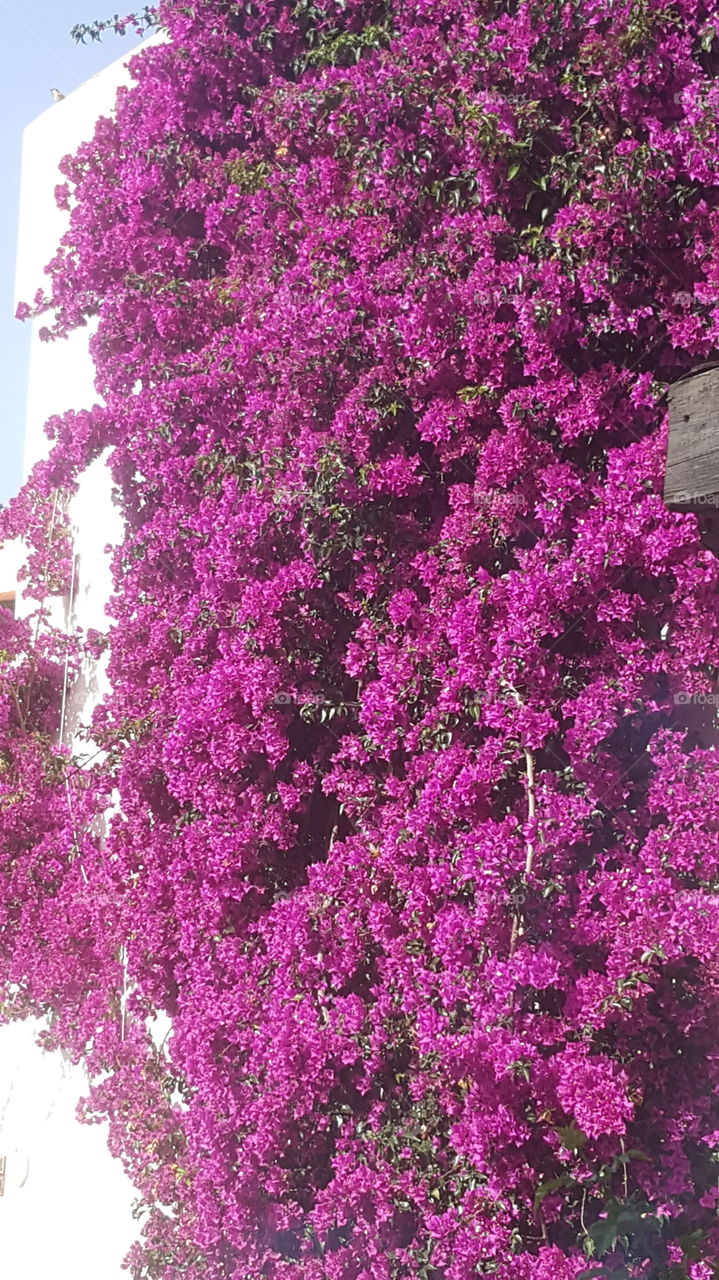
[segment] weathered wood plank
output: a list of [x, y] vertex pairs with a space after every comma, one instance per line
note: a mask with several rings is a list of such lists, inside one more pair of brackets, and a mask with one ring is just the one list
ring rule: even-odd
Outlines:
[[674, 384], [669, 391], [669, 437], [664, 494], [665, 503], [673, 510], [708, 512], [719, 505], [719, 366], [692, 373]]

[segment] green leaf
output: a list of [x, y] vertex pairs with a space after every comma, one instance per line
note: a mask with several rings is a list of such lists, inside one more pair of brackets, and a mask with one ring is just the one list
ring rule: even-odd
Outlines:
[[587, 1135], [575, 1125], [570, 1125], [556, 1130], [563, 1147], [571, 1151], [577, 1152], [585, 1145], [588, 1140]]
[[512, 181], [516, 177], [519, 172], [521, 167], [521, 162], [515, 161], [510, 165], [508, 170], [507, 177], [508, 181]]
[[589, 1230], [590, 1237], [594, 1243], [596, 1252], [599, 1257], [611, 1250], [616, 1243], [619, 1233], [617, 1217], [607, 1216], [594, 1223]]
[[575, 1179], [568, 1175], [563, 1175], [559, 1177], [551, 1179], [541, 1184], [536, 1193], [534, 1201], [534, 1206], [535, 1212], [540, 1206], [545, 1198], [554, 1191], [562, 1187], [575, 1184]]

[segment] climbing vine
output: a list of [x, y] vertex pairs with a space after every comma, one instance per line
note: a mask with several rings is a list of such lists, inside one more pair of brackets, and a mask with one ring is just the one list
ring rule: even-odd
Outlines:
[[[719, 764], [709, 721], [691, 713], [714, 694], [718, 648], [717, 562], [701, 543], [695, 517], [670, 514], [662, 503], [667, 385], [719, 347], [719, 15], [707, 3], [381, 0], [166, 0], [152, 15], [169, 37], [133, 59], [134, 85], [64, 168], [58, 199], [70, 216], [39, 310], [49, 342], [96, 316], [97, 408], [52, 420], [52, 454], [2, 518], [46, 548], [47, 517], [32, 516], [54, 485], [67, 493], [104, 450], [125, 524], [106, 636], [76, 637], [80, 649], [107, 650], [112, 688], [88, 728], [104, 755], [81, 773], [67, 757], [43, 779], [8, 693], [4, 740], [13, 756], [7, 785], [32, 811], [4, 833], [3, 984], [52, 1014], [51, 1038], [87, 1060], [94, 1081], [87, 1116], [110, 1117], [112, 1143], [142, 1193], [132, 1275], [150, 1280], [401, 1280], [710, 1280], [718, 1275]], [[173, 1022], [162, 1050], [147, 1031], [158, 1010]], [[44, 734], [49, 673], [30, 699]], [[31, 659], [18, 632], [15, 692]]]

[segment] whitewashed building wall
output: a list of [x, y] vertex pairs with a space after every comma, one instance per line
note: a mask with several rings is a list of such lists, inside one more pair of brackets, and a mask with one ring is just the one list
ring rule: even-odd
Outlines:
[[[136, 1193], [107, 1150], [105, 1128], [78, 1124], [74, 1108], [85, 1090], [85, 1076], [58, 1054], [44, 1054], [34, 1045], [37, 1024], [0, 1027], [0, 1156], [6, 1156], [6, 1186], [0, 1201], [0, 1271], [11, 1280], [117, 1280], [127, 1275], [119, 1265], [139, 1229], [130, 1212]], [[117, 86], [130, 82], [126, 54], [26, 127], [23, 144], [16, 301], [30, 301], [46, 281], [43, 268], [53, 255], [68, 218], [55, 206], [54, 189], [63, 179], [57, 170], [60, 160], [92, 135], [96, 118], [112, 112]], [[118, 541], [121, 531], [119, 518], [112, 506], [109, 474], [100, 458], [85, 475], [69, 509], [77, 562], [72, 597], [55, 603], [55, 621], [61, 625], [105, 629], [105, 604], [110, 592], [109, 558], [104, 548]], [[63, 410], [89, 408], [96, 400], [86, 327], [64, 341], [47, 344], [39, 341], [42, 319], [32, 322], [24, 464], [25, 475], [50, 447], [42, 429], [47, 419]], [[86, 721], [106, 682], [101, 668], [80, 684], [80, 693], [69, 691], [64, 742], [71, 744], [78, 721]], [[14, 590], [23, 548], [13, 545], [0, 549], [0, 593]], [[17, 613], [22, 616], [33, 604], [24, 602], [17, 588]]]

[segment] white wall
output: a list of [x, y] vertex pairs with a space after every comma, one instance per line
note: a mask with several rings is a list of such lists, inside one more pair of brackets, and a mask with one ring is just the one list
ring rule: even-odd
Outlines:
[[[47, 286], [44, 267], [53, 256], [69, 219], [67, 214], [56, 207], [54, 196], [55, 185], [64, 180], [57, 170], [61, 159], [91, 138], [97, 117], [111, 114], [118, 85], [132, 83], [127, 68], [128, 54], [123, 56], [59, 103], [53, 105], [25, 129], [23, 143], [18, 250], [16, 276], [16, 301], [32, 301], [37, 289]], [[97, 399], [94, 389], [94, 373], [88, 351], [89, 327], [75, 331], [65, 340], [42, 344], [38, 335], [46, 321], [42, 317], [32, 323], [24, 462], [25, 476], [36, 461], [47, 453], [48, 443], [43, 427], [50, 416], [72, 409], [89, 408]], [[72, 603], [77, 625], [104, 628], [104, 603], [111, 587], [104, 545], [117, 542], [121, 533], [119, 520], [110, 503], [110, 477], [99, 460], [84, 479], [70, 509], [80, 567], [81, 590]], [[21, 612], [29, 610], [30, 604], [20, 605]]]
[[[0, 1200], [0, 1270], [11, 1280], [123, 1280], [120, 1264], [139, 1227], [130, 1215], [135, 1191], [107, 1150], [104, 1128], [80, 1125], [75, 1119], [75, 1105], [85, 1091], [85, 1075], [56, 1054], [43, 1054], [34, 1043], [40, 1024], [0, 1026], [0, 1155], [7, 1155], [6, 1193]], [[24, 133], [16, 299], [30, 302], [45, 280], [43, 269], [54, 253], [68, 217], [55, 207], [54, 187], [63, 180], [57, 169], [60, 159], [91, 137], [97, 116], [111, 113], [118, 84], [130, 82], [124, 56], [32, 122]], [[73, 598], [55, 602], [55, 621], [61, 625], [106, 628], [105, 604], [111, 587], [106, 546], [120, 540], [120, 520], [111, 503], [109, 474], [99, 459], [84, 477], [70, 508], [78, 570]], [[38, 339], [42, 319], [33, 321], [25, 446], [25, 474], [49, 447], [42, 428], [49, 417], [68, 409], [89, 407], [96, 401], [86, 328], [64, 341], [44, 345]], [[79, 693], [69, 691], [65, 741], [71, 743], [78, 720], [85, 720], [104, 685], [104, 672], [87, 672]], [[14, 545], [0, 550], [0, 591], [12, 590], [21, 549]], [[18, 613], [27, 613], [33, 604], [18, 600]]]

